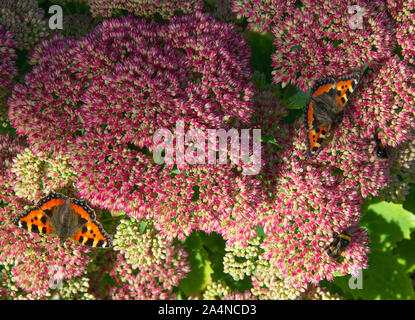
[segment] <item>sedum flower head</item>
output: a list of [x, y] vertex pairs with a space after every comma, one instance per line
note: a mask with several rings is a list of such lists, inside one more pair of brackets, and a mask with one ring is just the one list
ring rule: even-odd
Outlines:
[[13, 81], [18, 72], [15, 63], [17, 56], [15, 50], [17, 43], [13, 38], [12, 32], [7, 31], [4, 27], [0, 26], [0, 117], [3, 117], [6, 112], [6, 98], [10, 92], [12, 87]]
[[125, 10], [137, 16], [150, 18], [148, 17], [160, 16], [165, 20], [169, 20], [178, 14], [190, 14], [202, 9], [203, 7], [203, 2], [199, 0], [174, 0], [170, 1], [148, 0], [145, 1], [141, 0], [88, 0], [88, 3], [94, 16], [101, 15], [106, 18], [113, 16], [116, 11]]
[[283, 17], [287, 15], [290, 11], [294, 9], [295, 0], [260, 0], [262, 1], [254, 0], [240, 0], [236, 1], [233, 1], [233, 5], [232, 9], [239, 19], [244, 18], [248, 19], [248, 28], [261, 33], [264, 32], [271, 31], [271, 26], [278, 23], [283, 20]]
[[124, 257], [126, 263], [130, 264], [133, 269], [140, 269], [141, 271], [152, 268], [155, 266], [166, 269], [164, 273], [159, 274], [160, 282], [165, 284], [169, 283], [173, 286], [177, 286], [179, 279], [184, 278], [186, 273], [191, 270], [186, 259], [187, 255], [181, 245], [174, 245], [163, 237], [158, 233], [151, 230], [150, 226], [147, 227], [144, 220], [141, 225], [140, 222], [132, 218], [127, 220], [123, 219], [117, 227], [117, 231], [114, 238], [114, 250], [119, 251]]
[[[27, 75], [25, 85], [16, 85], [10, 104], [10, 117], [19, 134], [27, 134], [29, 142], [40, 150], [54, 144], [57, 151], [63, 150], [68, 152], [77, 139], [81, 145], [89, 142], [86, 133], [93, 135], [96, 127], [99, 134], [112, 137], [119, 144], [132, 144], [139, 148], [152, 148], [154, 132], [162, 127], [173, 131], [178, 120], [183, 120], [187, 126], [195, 128], [222, 128], [230, 125], [225, 122], [232, 118], [236, 118], [243, 123], [248, 123], [252, 107], [249, 101], [253, 93], [252, 85], [248, 84], [250, 75], [249, 56], [246, 42], [238, 35], [230, 24], [219, 23], [202, 14], [180, 17], [168, 25], [144, 21], [129, 17], [105, 21], [88, 36], [76, 41], [63, 39], [56, 36], [51, 40], [42, 43], [31, 55], [31, 62], [35, 64], [34, 70]], [[57, 106], [62, 107], [62, 112], [56, 113]], [[51, 126], [52, 121], [57, 124]]]
[[[371, 1], [367, 0], [351, 1], [306, 0], [300, 2], [290, 1], [249, 1], [234, 1], [234, 10], [248, 19], [253, 27], [259, 30], [270, 30], [274, 36], [275, 52], [272, 57], [274, 70], [273, 82], [286, 84], [290, 83], [298, 86], [305, 91], [309, 89], [315, 80], [325, 77], [337, 77], [347, 70], [355, 68], [360, 68], [366, 63], [372, 66], [380, 63], [393, 52], [394, 40], [391, 28], [392, 24], [389, 18], [383, 1]], [[351, 14], [346, 13], [352, 5], [358, 5], [362, 10], [362, 28], [351, 25]]]
[[[173, 269], [174, 268], [169, 269], [169, 266], [151, 265], [151, 267], [143, 270], [134, 268], [124, 260], [123, 255], [119, 254], [116, 259], [115, 264], [109, 275], [114, 279], [115, 284], [108, 288], [110, 296], [114, 299], [121, 300], [133, 299], [140, 300], [159, 300], [176, 299], [177, 294], [173, 292], [172, 282], [177, 281], [179, 277], [176, 277], [177, 270]], [[169, 278], [169, 273], [172, 279], [165, 283], [162, 281]]]
[[38, 4], [36, 0], [0, 0], [0, 24], [13, 33], [14, 38], [17, 42], [16, 48], [23, 50], [28, 50], [34, 47], [35, 44], [47, 36], [48, 36], [49, 32], [46, 20], [44, 20], [44, 10], [38, 7]]
[[[361, 135], [373, 136], [376, 131], [381, 145], [387, 150], [388, 158], [381, 166], [388, 168], [386, 178], [390, 183], [383, 185], [382, 196], [393, 201], [402, 201], [408, 192], [408, 180], [414, 176], [413, 145], [415, 130], [414, 124], [415, 120], [415, 76], [414, 69], [396, 56], [390, 59], [382, 66], [367, 76], [362, 85], [362, 94], [357, 97], [350, 108], [354, 122], [354, 126], [361, 129]], [[370, 142], [370, 150], [376, 150], [376, 143], [373, 138]], [[386, 172], [377, 168], [376, 173]], [[376, 160], [380, 164], [379, 159]]]
[[243, 241], [251, 236], [252, 232], [243, 232], [255, 224], [255, 219], [247, 220], [246, 215], [255, 215], [253, 205], [258, 195], [258, 184], [254, 178], [242, 175], [236, 165], [212, 165], [182, 166], [179, 174], [171, 174], [171, 167], [155, 164], [151, 158], [154, 132], [162, 128], [168, 129], [174, 134], [178, 120], [184, 122], [186, 131], [192, 129], [228, 128], [232, 125], [241, 125], [250, 123], [253, 105], [250, 101], [254, 93], [250, 79], [249, 54], [247, 44], [230, 24], [220, 23], [201, 13], [176, 18], [169, 24], [142, 21], [131, 16], [103, 21], [92, 33], [78, 40], [69, 40], [57, 35], [37, 46], [30, 56], [34, 68], [26, 77], [25, 85], [17, 84], [10, 100], [9, 116], [20, 135], [26, 135], [35, 153], [50, 152], [55, 156], [65, 153], [69, 156], [68, 161], [76, 169], [78, 177], [76, 184], [80, 196], [91, 203], [112, 210], [126, 212], [129, 216], [139, 219], [147, 216], [154, 221], [154, 228], [169, 240], [178, 237], [182, 239], [194, 230], [215, 231], [234, 241]]
[[[0, 255], [0, 274], [2, 281], [3, 296], [10, 299], [20, 299], [69, 298], [88, 299], [92, 297], [88, 293], [88, 280], [86, 276], [86, 268], [90, 260], [86, 253], [90, 250], [68, 242], [63, 247], [59, 243], [59, 239], [50, 237], [43, 237], [37, 234], [31, 233], [12, 224], [11, 219], [33, 206], [24, 199], [39, 201], [40, 192], [31, 193], [31, 189], [38, 184], [50, 185], [50, 179], [59, 183], [67, 177], [62, 177], [58, 170], [64, 168], [49, 159], [50, 166], [45, 165], [46, 160], [41, 161], [25, 146], [25, 142], [19, 138], [13, 138], [8, 135], [0, 135], [0, 187], [0, 244], [2, 248]], [[25, 176], [19, 166], [23, 166], [28, 174], [33, 179], [23, 183]], [[42, 179], [39, 170], [45, 169], [46, 178]], [[62, 285], [57, 285], [54, 280]]]
[[114, 237], [114, 250], [119, 251], [116, 262], [109, 275], [115, 279], [115, 285], [109, 288], [109, 292], [113, 299], [174, 299], [176, 295], [172, 291], [174, 287], [178, 286], [179, 280], [185, 278], [190, 269], [187, 259], [187, 254], [181, 245], [174, 244], [167, 240], [152, 228], [150, 224], [144, 220], [140, 222], [133, 218], [121, 220]]
[[208, 285], [205, 290], [202, 296], [202, 300], [255, 300], [256, 298], [251, 294], [249, 290], [244, 291], [246, 292], [241, 293], [235, 290], [232, 290], [225, 282], [221, 281], [217, 281]]
[[25, 150], [14, 157], [10, 171], [16, 176], [12, 186], [16, 195], [16, 196], [33, 200], [37, 200], [45, 194], [58, 189], [61, 190], [71, 183], [76, 176], [74, 169], [69, 165], [67, 156], [63, 156], [56, 158], [47, 157], [44, 153], [39, 153], [35, 155], [30, 148], [26, 148]]
[[396, 40], [400, 47], [405, 60], [410, 63], [414, 65], [415, 63], [415, 38], [414, 34], [415, 22], [415, 15], [414, 11], [415, 5], [415, 1], [411, 0], [410, 1], [398, 0], [387, 0], [386, 3], [389, 11], [395, 21], [395, 34]]
[[243, 280], [246, 276], [250, 276], [255, 273], [257, 263], [260, 258], [262, 250], [260, 249], [261, 237], [254, 237], [248, 242], [247, 246], [243, 247], [237, 246], [226, 246], [225, 249], [227, 253], [226, 254], [223, 261], [224, 267], [224, 272], [230, 274], [234, 280]]

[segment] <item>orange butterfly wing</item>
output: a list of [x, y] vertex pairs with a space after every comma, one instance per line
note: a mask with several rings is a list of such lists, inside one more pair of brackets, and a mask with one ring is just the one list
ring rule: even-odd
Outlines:
[[92, 247], [96, 247], [107, 248], [112, 246], [112, 241], [111, 237], [107, 234], [99, 222], [95, 221], [90, 221], [85, 224], [78, 230], [73, 237], [73, 240], [83, 245], [91, 246]]
[[[331, 89], [335, 88], [337, 93], [338, 111], [339, 113], [341, 111], [358, 84], [360, 77], [360, 73], [353, 73], [349, 75], [341, 78], [336, 81], [331, 78], [324, 79], [316, 83], [311, 90], [311, 96], [316, 97], [325, 93], [329, 93]], [[315, 155], [321, 147], [321, 144], [331, 127], [331, 124], [323, 126], [315, 127], [313, 124], [315, 120], [314, 116], [315, 112], [313, 102], [310, 100], [305, 109], [305, 126], [307, 130], [307, 152], [310, 157]]]
[[[305, 125], [308, 132], [307, 139], [307, 152], [310, 157], [316, 154], [321, 145], [321, 141], [322, 142], [331, 126], [322, 126], [315, 128], [313, 124], [315, 120], [314, 113], [314, 106], [312, 101], [310, 101], [306, 107], [305, 112]], [[316, 97], [324, 93], [328, 93], [331, 89], [335, 88], [335, 79], [327, 78], [317, 82], [316, 83], [311, 90], [311, 96]]]
[[360, 78], [360, 74], [356, 73], [353, 73], [349, 75], [341, 78], [337, 81], [336, 85], [337, 95], [337, 99], [339, 107], [339, 111], [343, 109], [344, 106], [347, 102], [351, 95], [354, 91], [358, 83]]
[[24, 214], [18, 217], [14, 220], [14, 224], [18, 226], [31, 232], [42, 234], [50, 234], [52, 229], [48, 217], [44, 211], [38, 208], [33, 208]]

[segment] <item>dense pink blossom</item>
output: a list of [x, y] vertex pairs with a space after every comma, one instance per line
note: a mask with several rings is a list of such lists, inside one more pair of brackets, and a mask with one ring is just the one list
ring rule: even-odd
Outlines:
[[115, 264], [109, 275], [114, 279], [115, 283], [114, 285], [108, 288], [108, 292], [112, 299], [121, 300], [128, 300], [132, 299], [141, 300], [160, 300], [176, 299], [177, 294], [173, 292], [173, 287], [170, 281], [163, 284], [163, 279], [172, 277], [172, 280], [177, 284], [178, 279], [184, 276], [184, 274], [178, 275], [173, 274], [181, 270], [175, 270], [172, 268], [166, 268], [158, 264], [152, 264], [143, 270], [134, 268], [124, 260], [123, 255], [119, 254], [116, 259]]
[[[295, 131], [286, 130], [288, 137], [280, 152], [265, 155], [274, 164], [263, 177], [265, 186], [270, 185], [264, 201], [257, 210], [257, 218], [268, 236], [254, 245], [248, 243], [248, 247], [261, 248], [262, 256], [254, 248], [247, 251], [258, 253], [248, 259], [243, 267], [235, 263], [238, 259], [229, 260], [226, 267], [236, 277], [242, 277], [241, 271], [252, 277], [254, 294], [264, 298], [297, 298], [302, 296], [310, 283], [316, 286], [321, 279], [332, 279], [335, 272], [347, 273], [356, 275], [361, 268], [367, 268], [368, 236], [365, 230], [357, 228], [361, 215], [360, 207], [367, 197], [389, 194], [392, 199], [402, 201], [408, 189], [408, 180], [414, 173], [413, 149], [414, 97], [413, 72], [406, 62], [394, 57], [382, 65], [369, 71], [355, 92], [340, 121], [335, 123], [319, 154], [310, 160], [306, 155], [306, 131], [300, 120], [294, 125]], [[353, 230], [352, 242], [343, 255], [344, 259], [339, 263], [326, 254], [324, 247], [332, 241], [333, 232], [340, 232], [346, 230]], [[388, 158], [382, 159], [377, 154], [376, 133], [379, 137], [381, 145], [388, 149]], [[272, 126], [263, 121], [264, 135], [276, 135], [279, 122]], [[250, 269], [250, 265], [256, 266], [255, 272]]]
[[14, 78], [18, 72], [15, 63], [17, 56], [14, 49], [18, 43], [13, 39], [13, 36], [11, 32], [7, 31], [4, 27], [0, 26], [0, 116], [3, 116], [5, 112], [5, 107], [3, 106], [5, 98], [8, 94], [12, 86]]
[[[107, 136], [95, 147], [91, 144], [86, 145], [84, 155], [75, 157], [74, 161], [86, 171], [79, 171], [79, 178], [77, 186], [81, 196], [90, 200], [93, 205], [98, 205], [116, 211], [125, 211], [129, 216], [139, 219], [144, 217], [153, 221], [155, 229], [167, 239], [171, 240], [178, 236], [180, 240], [189, 235], [193, 230], [214, 231], [222, 234], [226, 239], [234, 241], [243, 241], [251, 236], [250, 230], [255, 223], [255, 212], [253, 208], [258, 200], [258, 182], [252, 177], [235, 174], [235, 169], [233, 165], [201, 165], [193, 166], [175, 175], [157, 165], [152, 164], [151, 159], [134, 150], [115, 148], [106, 148], [112, 140]], [[106, 151], [102, 156], [96, 157], [100, 151]], [[99, 162], [95, 163], [98, 158]]]
[[[253, 285], [253, 294], [263, 299], [291, 299], [303, 297], [310, 284], [316, 285], [323, 279], [331, 280], [336, 272], [356, 275], [361, 268], [367, 268], [368, 236], [365, 230], [357, 227], [361, 217], [361, 206], [366, 197], [379, 195], [382, 189], [387, 187], [392, 179], [390, 171], [392, 159], [379, 159], [376, 154], [375, 133], [378, 127], [374, 122], [370, 125], [361, 119], [370, 119], [371, 109], [363, 107], [363, 97], [367, 96], [369, 102], [376, 99], [378, 91], [374, 91], [364, 82], [357, 89], [339, 122], [334, 125], [318, 156], [310, 159], [306, 156], [305, 129], [299, 120], [292, 127], [280, 121], [284, 109], [275, 104], [269, 104], [262, 98], [262, 107], [254, 117], [263, 130], [263, 136], [274, 136], [276, 141], [264, 145], [264, 161], [273, 165], [265, 165], [262, 177], [265, 186], [262, 204], [257, 207], [257, 218], [267, 236], [255, 242], [249, 241], [246, 250], [227, 244], [227, 250], [237, 253], [224, 262], [226, 270], [237, 280], [250, 275]], [[352, 242], [345, 252], [340, 262], [329, 257], [324, 247], [332, 241], [333, 232], [340, 232], [345, 230], [353, 231]], [[395, 112], [391, 109], [384, 111], [386, 117]], [[411, 106], [407, 105], [403, 109], [410, 110]]]
[[123, 0], [88, 0], [88, 3], [94, 16], [101, 15], [104, 17], [112, 17], [116, 11], [125, 10], [137, 16], [144, 17], [151, 17], [159, 15], [166, 20], [172, 19], [174, 15], [182, 13], [186, 14], [190, 14], [202, 9], [203, 7], [203, 1], [199, 0], [174, 0], [170, 1], [148, 0], [145, 1], [141, 0], [131, 0], [127, 1]]
[[397, 147], [401, 143], [413, 140], [414, 137], [411, 131], [413, 129], [415, 120], [415, 70], [404, 61], [403, 62], [396, 56], [387, 61], [380, 67], [363, 79], [363, 88], [361, 98], [356, 100], [354, 104], [356, 108], [355, 112], [360, 116], [359, 127], [368, 128], [367, 131], [372, 131], [376, 128], [380, 128], [379, 137], [382, 144], [393, 147]]
[[[13, 139], [8, 136], [0, 135], [1, 142], [0, 148], [5, 148], [4, 144], [8, 144], [6, 148], [7, 152], [1, 152], [2, 158], [0, 164], [3, 168], [0, 172], [0, 183], [1, 187], [0, 198], [2, 205], [0, 209], [0, 244], [2, 248], [0, 255], [0, 261], [7, 298], [20, 298], [37, 299], [51, 297], [68, 297], [68, 290], [72, 291], [72, 298], [78, 296], [78, 298], [91, 298], [87, 295], [86, 268], [90, 260], [86, 254], [90, 250], [68, 242], [62, 247], [59, 243], [59, 239], [50, 237], [43, 237], [18, 228], [10, 220], [34, 205], [26, 199], [15, 195], [14, 187], [19, 183], [19, 176], [12, 170], [14, 163], [13, 158], [23, 151], [24, 143], [20, 138]], [[61, 288], [51, 288], [51, 279], [58, 269], [60, 272]]]
[[[384, 2], [371, 0], [349, 1], [302, 0], [302, 7], [293, 6], [293, 1], [236, 1], [235, 10], [246, 17], [261, 30], [270, 29], [274, 36], [275, 52], [272, 57], [274, 70], [274, 82], [290, 83], [298, 86], [305, 91], [309, 89], [314, 81], [320, 78], [329, 76], [336, 77], [351, 69], [362, 68], [365, 63], [369, 63], [370, 66], [379, 64], [386, 58], [390, 56], [394, 48], [394, 39], [392, 33], [392, 22], [388, 17]], [[351, 14], [348, 14], [348, 8], [352, 5], [359, 5], [364, 12], [362, 23], [362, 28], [352, 28], [350, 24]]]
[[38, 42], [47, 36], [50, 31], [47, 25], [47, 22], [44, 18], [44, 10], [38, 7], [38, 1], [34, 0], [0, 0], [0, 24], [13, 33], [13, 37], [17, 42], [17, 49], [31, 49]]
[[271, 31], [271, 26], [279, 23], [284, 20], [285, 15], [294, 9], [295, 0], [260, 0], [262, 1], [254, 0], [238, 0], [233, 2], [232, 10], [236, 13], [238, 18], [247, 18], [248, 22], [248, 28], [263, 33], [261, 32]]
[[[377, 132], [381, 145], [387, 149], [388, 159], [385, 164], [391, 168], [388, 179], [391, 183], [386, 186], [382, 192], [382, 196], [395, 201], [403, 201], [409, 190], [409, 178], [414, 176], [415, 168], [413, 158], [414, 148], [413, 143], [415, 135], [415, 70], [404, 60], [403, 62], [396, 56], [389, 60], [383, 65], [365, 78], [362, 85], [362, 93], [353, 103], [349, 109], [356, 123], [355, 127], [369, 137]], [[371, 141], [371, 150], [375, 149], [377, 143]]]
[[412, 64], [415, 64], [415, 20], [415, 15], [414, 11], [415, 7], [415, 1], [411, 0], [410, 1], [404, 0], [388, 0], [386, 1], [388, 9], [395, 21], [395, 35], [397, 42], [401, 47], [403, 58]]
[[[202, 128], [219, 128], [227, 126], [226, 122], [235, 117], [242, 123], [248, 123], [252, 107], [249, 101], [253, 91], [249, 79], [249, 55], [245, 41], [241, 39], [229, 24], [218, 23], [201, 14], [180, 18], [168, 25], [141, 21], [131, 17], [104, 21], [92, 34], [77, 41], [55, 38], [40, 45], [31, 55], [31, 62], [37, 62], [32, 72], [27, 75], [25, 85], [17, 85], [10, 103], [10, 117], [19, 133], [27, 135], [30, 143], [41, 150], [49, 148], [53, 143], [58, 151], [67, 151], [75, 141], [75, 136], [82, 135], [82, 129], [88, 132], [100, 129], [114, 137], [121, 143], [131, 143], [141, 148], [145, 146], [151, 149], [153, 133], [160, 128], [174, 129], [177, 120], [184, 120], [187, 126]], [[62, 112], [56, 113], [56, 105], [62, 106]], [[51, 127], [50, 121], [56, 122]]]
[[13, 37], [12, 33], [8, 31], [3, 27], [0, 26], [0, 55], [1, 59], [0, 70], [0, 84], [1, 94], [5, 90], [10, 89], [12, 82], [13, 77], [17, 74], [17, 69], [15, 65], [15, 61], [17, 58], [14, 48], [17, 44]]
[[174, 133], [178, 121], [184, 121], [186, 131], [191, 128], [203, 129], [222, 128], [249, 123], [253, 108], [253, 86], [249, 82], [250, 72], [247, 45], [230, 24], [220, 23], [202, 14], [178, 18], [168, 25], [139, 20], [132, 17], [106, 20], [89, 35], [78, 40], [66, 40], [59, 36], [43, 42], [31, 53], [31, 60], [35, 65], [32, 72], [28, 74], [24, 85], [17, 84], [10, 100], [9, 116], [20, 135], [26, 135], [34, 151], [53, 151], [56, 156], [63, 152], [67, 153], [78, 174], [77, 188], [80, 196], [97, 205], [111, 210], [124, 211], [132, 217], [141, 218], [147, 216], [154, 220], [155, 227], [169, 239], [186, 237], [194, 229], [221, 233], [228, 239], [249, 238], [251, 232], [244, 232], [255, 223], [254, 217], [248, 224], [245, 217], [256, 214], [253, 209], [258, 194], [256, 181], [253, 177], [243, 176], [235, 165], [220, 165], [182, 166], [179, 174], [171, 176], [171, 168], [155, 164], [146, 152], [153, 149], [153, 136], [157, 129], [165, 128]]

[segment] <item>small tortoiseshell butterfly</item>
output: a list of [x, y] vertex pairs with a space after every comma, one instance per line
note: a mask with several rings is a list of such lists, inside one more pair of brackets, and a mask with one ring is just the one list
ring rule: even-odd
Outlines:
[[382, 159], [386, 159], [388, 158], [388, 154], [387, 149], [382, 143], [378, 136], [377, 132], [375, 135], [376, 147], [375, 149], [376, 153], [377, 156]]
[[316, 82], [312, 88], [310, 93], [311, 97], [307, 103], [305, 109], [305, 126], [307, 130], [307, 152], [310, 158], [311, 157], [317, 154], [323, 141], [331, 127], [333, 122], [338, 119], [340, 113], [358, 84], [360, 78], [360, 74], [356, 72], [349, 75], [342, 77], [337, 80], [331, 78], [327, 78]]
[[333, 240], [330, 244], [325, 247], [325, 249], [328, 255], [334, 259], [336, 259], [340, 257], [345, 251], [350, 244], [352, 240], [351, 236], [348, 232], [344, 231], [343, 231], [339, 234], [335, 232], [333, 234]]
[[93, 210], [87, 206], [86, 201], [80, 200], [72, 199], [60, 194], [51, 193], [46, 197], [41, 199], [37, 205], [13, 220], [14, 224], [32, 232], [42, 234], [53, 234], [58, 236], [62, 243], [68, 238], [83, 245], [94, 247], [107, 248], [112, 246], [111, 236], [107, 234], [100, 223], [95, 220], [95, 214]]

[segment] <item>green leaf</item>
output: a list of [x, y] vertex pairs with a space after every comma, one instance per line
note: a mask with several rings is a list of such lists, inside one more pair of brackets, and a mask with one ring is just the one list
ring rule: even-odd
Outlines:
[[372, 252], [368, 255], [369, 261], [369, 268], [363, 271], [362, 289], [352, 289], [349, 285], [350, 275], [335, 278], [335, 280], [327, 284], [322, 283], [332, 292], [335, 292], [347, 298], [360, 299], [415, 299], [415, 294], [411, 279], [408, 275], [415, 267], [414, 241], [405, 239], [410, 239], [411, 231], [415, 229], [415, 222], [414, 215], [410, 212], [404, 209], [402, 205], [383, 201], [376, 198], [366, 202], [362, 206], [362, 211], [363, 215], [360, 225], [368, 230], [370, 241], [369, 246]]
[[186, 238], [185, 243], [184, 241], [185, 248], [189, 255], [188, 260], [190, 264], [191, 270], [187, 277], [179, 280], [179, 288], [183, 291], [186, 296], [190, 296], [194, 297], [199, 295], [206, 287], [206, 286], [212, 282], [211, 275], [213, 271], [211, 267], [211, 264], [208, 258], [208, 254], [203, 247], [203, 242], [200, 236], [200, 232], [193, 232], [190, 236]]
[[266, 78], [265, 74], [264, 74], [260, 72], [255, 72], [252, 77], [252, 79], [251, 79], [254, 84], [255, 87], [259, 89], [266, 89], [269, 85]]
[[146, 228], [147, 228], [148, 222], [148, 221], [143, 219], [143, 220], [140, 221], [139, 227], [139, 231], [140, 233], [144, 233]]
[[264, 227], [262, 226], [257, 225], [255, 228], [256, 231], [258, 236], [263, 237], [267, 237], [267, 235], [264, 230]]
[[111, 216], [114, 217], [119, 217], [125, 215], [126, 213], [125, 211], [121, 210], [117, 211], [114, 210], [110, 211]]
[[397, 257], [397, 261], [402, 265], [405, 271], [408, 275], [414, 272], [415, 272], [415, 233], [413, 232], [410, 240], [405, 239], [399, 242], [393, 252]]
[[252, 287], [251, 281], [251, 277], [246, 277], [242, 280], [236, 281], [228, 274], [224, 272], [223, 259], [226, 253], [225, 248], [226, 243], [222, 236], [216, 233], [207, 234], [201, 231], [200, 235], [203, 242], [203, 246], [208, 254], [208, 257], [211, 262], [211, 266], [214, 272], [211, 275], [212, 281], [223, 281], [232, 289], [241, 292], [248, 290]]
[[369, 256], [369, 269], [362, 271], [362, 289], [350, 287], [349, 282], [354, 283], [351, 275], [344, 276], [335, 278], [328, 287], [332, 291], [334, 285], [340, 289], [339, 293], [346, 297], [351, 297], [355, 299], [373, 300], [374, 299], [415, 299], [415, 294], [411, 280], [407, 275], [404, 269], [397, 261], [395, 256], [389, 252], [383, 252], [379, 250], [374, 250]]
[[272, 135], [262, 135], [261, 138], [261, 142], [266, 143], [272, 144], [281, 148], [281, 147], [277, 142], [274, 136]]
[[254, 71], [258, 71], [264, 74], [268, 82], [271, 82], [272, 62], [271, 56], [275, 49], [273, 43], [273, 39], [270, 35], [266, 35], [260, 34], [256, 32], [251, 31], [248, 35], [248, 44], [250, 45], [252, 54], [250, 62], [251, 66]]
[[299, 89], [297, 89], [297, 92], [289, 97], [286, 106], [290, 109], [303, 109], [305, 106], [310, 97], [309, 93], [302, 91]]
[[403, 208], [415, 214], [415, 185], [412, 183], [410, 183], [409, 186], [409, 193], [406, 197], [405, 201], [403, 204]]
[[173, 167], [172, 171], [171, 169], [171, 174], [174, 175], [180, 174], [181, 173], [179, 169], [178, 170], [176, 163]]
[[389, 202], [383, 201], [369, 205], [368, 211], [372, 211], [376, 214], [383, 218], [387, 222], [396, 225], [399, 229], [401, 233], [401, 238], [395, 238], [395, 242], [404, 239], [410, 239], [410, 234], [415, 228], [415, 215], [408, 211], [403, 208], [402, 204], [397, 204]]
[[196, 202], [199, 200], [200, 194], [200, 187], [197, 185], [196, 184], [193, 188], [194, 193], [193, 194], [191, 201]]

